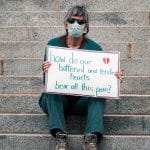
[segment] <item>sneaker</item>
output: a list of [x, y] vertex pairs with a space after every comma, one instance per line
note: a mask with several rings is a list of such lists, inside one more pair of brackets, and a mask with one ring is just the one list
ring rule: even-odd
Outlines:
[[97, 136], [94, 134], [87, 134], [84, 136], [84, 140], [83, 149], [86, 150], [97, 150]]
[[68, 140], [67, 142], [68, 138], [67, 134], [60, 132], [59, 131], [56, 135], [56, 146], [55, 150], [69, 150], [68, 144]]

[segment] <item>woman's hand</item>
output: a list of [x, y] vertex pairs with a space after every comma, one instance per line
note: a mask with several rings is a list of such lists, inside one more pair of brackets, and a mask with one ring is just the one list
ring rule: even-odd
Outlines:
[[123, 74], [124, 70], [122, 69], [119, 70], [119, 71], [115, 73], [116, 77], [120, 80], [120, 83], [122, 83], [124, 76], [123, 78]]
[[42, 67], [43, 72], [47, 72], [49, 68], [51, 65], [52, 64], [48, 61], [44, 61], [46, 62], [43, 62]]

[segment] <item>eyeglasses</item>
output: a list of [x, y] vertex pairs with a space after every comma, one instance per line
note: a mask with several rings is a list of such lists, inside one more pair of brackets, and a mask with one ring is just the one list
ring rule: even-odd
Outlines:
[[66, 21], [71, 24], [73, 24], [76, 20], [78, 24], [81, 25], [85, 24], [87, 22], [84, 20], [82, 20], [71, 18]]

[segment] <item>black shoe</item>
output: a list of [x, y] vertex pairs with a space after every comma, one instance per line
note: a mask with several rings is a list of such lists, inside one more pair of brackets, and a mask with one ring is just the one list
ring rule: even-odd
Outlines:
[[56, 133], [56, 145], [55, 150], [69, 150], [68, 139], [68, 138], [67, 134], [61, 132], [57, 132], [59, 133]]
[[97, 150], [97, 135], [95, 134], [87, 134], [84, 136], [84, 140], [83, 149], [86, 150]]

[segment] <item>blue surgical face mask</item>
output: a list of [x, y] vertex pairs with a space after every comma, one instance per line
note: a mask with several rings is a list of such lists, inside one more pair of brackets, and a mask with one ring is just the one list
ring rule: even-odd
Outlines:
[[79, 37], [83, 35], [84, 31], [85, 24], [79, 25], [76, 20], [75, 22], [71, 24], [69, 22], [68, 25], [68, 34], [73, 37]]

